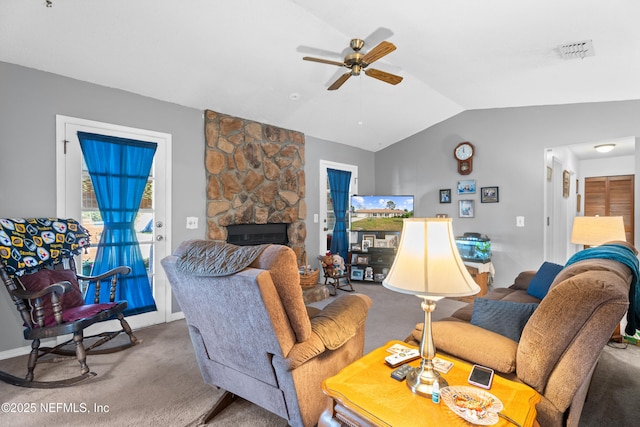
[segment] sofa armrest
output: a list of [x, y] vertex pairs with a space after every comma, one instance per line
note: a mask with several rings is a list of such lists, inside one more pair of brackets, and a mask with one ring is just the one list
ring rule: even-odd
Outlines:
[[522, 290], [526, 291], [528, 288], [531, 281], [537, 272], [533, 270], [524, 271], [519, 274], [515, 279], [513, 284], [508, 288], [518, 290]]
[[[483, 365], [502, 373], [511, 373], [515, 371], [516, 363], [516, 355], [518, 343], [508, 338], [466, 322], [454, 320], [433, 322], [432, 327], [434, 343], [437, 352], [443, 352], [459, 358], [471, 363]], [[412, 339], [421, 342], [423, 324], [419, 323], [412, 333]]]

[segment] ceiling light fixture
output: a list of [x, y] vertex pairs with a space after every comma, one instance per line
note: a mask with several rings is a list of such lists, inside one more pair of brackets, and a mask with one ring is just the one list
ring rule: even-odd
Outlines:
[[592, 40], [588, 40], [561, 45], [559, 48], [561, 54], [563, 58], [568, 59], [573, 59], [578, 58], [582, 59], [586, 57], [594, 56], [595, 53]]
[[603, 144], [597, 145], [594, 147], [596, 151], [597, 151], [600, 153], [607, 153], [613, 150], [615, 146], [615, 144], [610, 144]]

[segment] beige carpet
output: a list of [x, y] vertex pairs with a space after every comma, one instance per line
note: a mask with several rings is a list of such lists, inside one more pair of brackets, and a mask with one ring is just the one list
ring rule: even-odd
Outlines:
[[[88, 357], [89, 366], [98, 376], [82, 384], [67, 388], [51, 390], [25, 389], [12, 386], [0, 382], [0, 403], [5, 403], [0, 414], [0, 426], [33, 426], [38, 425], [63, 426], [202, 426], [202, 419], [223, 392], [203, 384], [184, 321], [176, 321], [169, 324], [159, 325], [136, 331], [136, 335], [144, 340], [143, 344], [119, 353]], [[635, 395], [640, 387], [640, 347], [630, 347], [626, 350], [607, 348], [594, 379], [595, 383], [585, 407], [581, 426], [610, 425], [633, 425], [640, 415], [632, 397], [623, 405], [623, 396]], [[422, 321], [423, 315], [417, 298], [392, 292], [378, 285], [358, 284], [356, 290], [371, 296], [374, 302], [367, 323], [365, 353], [394, 339], [404, 339], [416, 323]], [[287, 426], [287, 421], [239, 398], [207, 425], [224, 427]], [[42, 379], [52, 378], [64, 371], [68, 376], [75, 375], [79, 366], [74, 359], [44, 364], [36, 370]], [[0, 361], [0, 369], [22, 376], [26, 369], [26, 355], [16, 358]], [[441, 300], [434, 314], [434, 319], [444, 317], [463, 304], [457, 301]], [[6, 407], [17, 412], [5, 412]]]
[[[20, 388], [0, 383], [0, 402], [22, 413], [0, 413], [0, 426], [33, 426], [37, 425], [76, 426], [176, 426], [199, 425], [199, 417], [206, 413], [222, 392], [203, 383], [193, 352], [184, 321], [176, 321], [169, 324], [150, 327], [136, 332], [137, 336], [144, 340], [142, 344], [124, 351], [108, 355], [99, 355], [88, 358], [89, 367], [99, 375], [73, 387], [51, 390], [30, 389]], [[259, 424], [248, 424], [244, 425], [287, 426], [284, 420], [240, 399], [218, 417], [215, 426], [234, 426], [243, 425], [244, 419], [248, 422], [259, 420]], [[48, 363], [38, 367], [36, 371], [41, 379], [55, 378], [62, 371], [70, 376], [75, 375], [79, 365], [74, 359], [61, 362]], [[26, 356], [0, 362], [0, 369], [22, 375], [26, 370]]]

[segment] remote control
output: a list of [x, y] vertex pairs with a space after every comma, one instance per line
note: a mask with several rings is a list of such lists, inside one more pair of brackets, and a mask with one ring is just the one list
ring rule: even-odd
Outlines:
[[406, 377], [410, 370], [413, 369], [409, 364], [405, 364], [391, 372], [391, 377], [399, 381], [403, 381]]
[[397, 367], [403, 364], [408, 362], [419, 358], [420, 354], [419, 350], [415, 349], [410, 349], [410, 350], [403, 352], [398, 353], [385, 357], [386, 364], [393, 368]]

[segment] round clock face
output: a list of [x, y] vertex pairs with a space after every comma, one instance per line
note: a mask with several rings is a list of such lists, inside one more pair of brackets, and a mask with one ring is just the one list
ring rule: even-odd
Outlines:
[[463, 143], [457, 146], [454, 152], [456, 159], [461, 160], [466, 160], [473, 156], [473, 148], [471, 144], [467, 143]]

